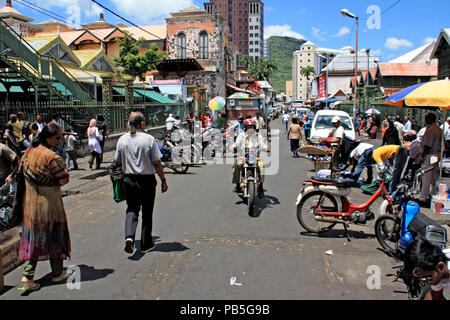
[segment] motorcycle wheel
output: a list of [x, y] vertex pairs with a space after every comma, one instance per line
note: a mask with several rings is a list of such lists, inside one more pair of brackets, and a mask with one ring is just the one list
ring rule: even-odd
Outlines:
[[187, 172], [189, 168], [189, 164], [188, 164], [184, 162], [180, 165], [182, 166], [175, 165], [177, 166], [172, 167], [172, 168], [175, 172], [179, 174], [183, 174]]
[[386, 253], [394, 258], [397, 257], [397, 243], [400, 238], [400, 234], [401, 220], [391, 215], [385, 215], [380, 217], [376, 220], [375, 227], [375, 231], [376, 237], [378, 241]]
[[247, 200], [248, 214], [253, 217], [256, 215], [254, 215], [255, 211], [254, 209], [255, 195], [255, 185], [254, 181], [248, 181], [247, 192], [248, 190], [248, 196], [249, 196]]
[[332, 229], [337, 223], [324, 222], [315, 220], [315, 216], [313, 210], [316, 209], [321, 196], [325, 197], [322, 202], [322, 207], [326, 210], [332, 212], [338, 212], [338, 205], [335, 197], [326, 193], [320, 192], [312, 192], [304, 196], [301, 201], [297, 207], [297, 218], [301, 226], [306, 230], [313, 233], [319, 233], [328, 231]]

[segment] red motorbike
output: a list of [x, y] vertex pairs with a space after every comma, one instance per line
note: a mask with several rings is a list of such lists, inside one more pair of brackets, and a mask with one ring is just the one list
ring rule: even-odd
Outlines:
[[382, 197], [391, 205], [393, 204], [391, 197], [388, 194], [383, 178], [377, 191], [365, 202], [361, 205], [355, 205], [350, 203], [347, 197], [350, 193], [352, 187], [356, 187], [353, 179], [330, 179], [314, 177], [304, 182], [304, 186], [299, 195], [296, 202], [297, 210], [297, 217], [299, 222], [303, 228], [312, 233], [322, 233], [330, 230], [338, 223], [344, 224], [346, 238], [350, 241], [347, 227], [351, 224], [364, 225], [368, 225], [375, 219], [375, 215], [370, 208], [377, 198]]

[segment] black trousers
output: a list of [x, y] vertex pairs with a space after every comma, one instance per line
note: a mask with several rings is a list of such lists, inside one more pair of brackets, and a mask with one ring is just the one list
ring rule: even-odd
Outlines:
[[142, 216], [141, 220], [142, 224], [141, 235], [141, 250], [145, 250], [149, 248], [153, 245], [152, 238], [152, 233], [153, 211], [155, 199], [157, 182], [154, 175], [125, 175], [124, 180], [127, 205], [125, 227], [125, 239], [130, 238], [134, 240], [139, 218], [139, 213], [142, 208]]

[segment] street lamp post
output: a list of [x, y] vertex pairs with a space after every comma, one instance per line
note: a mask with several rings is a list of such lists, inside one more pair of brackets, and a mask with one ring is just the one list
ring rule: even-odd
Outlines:
[[356, 20], [356, 42], [355, 63], [355, 95], [354, 99], [353, 116], [354, 121], [356, 121], [356, 114], [357, 94], [358, 96], [357, 89], [357, 77], [358, 57], [358, 32], [359, 20], [357, 16], [355, 14], [351, 13], [346, 9], [342, 9], [341, 12], [342, 15], [349, 17]]

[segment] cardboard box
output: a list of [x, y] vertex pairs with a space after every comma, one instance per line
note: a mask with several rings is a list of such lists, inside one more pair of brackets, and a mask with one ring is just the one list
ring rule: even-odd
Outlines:
[[[3, 272], [4, 271], [0, 270], [0, 293], [4, 288], [4, 279]], [[0, 254], [0, 266], [2, 266], [2, 258]]]
[[18, 235], [8, 242], [0, 246], [0, 254], [1, 258], [0, 273], [4, 274], [8, 272], [16, 267], [22, 263], [22, 262], [19, 258], [20, 236]]
[[431, 201], [431, 210], [436, 214], [441, 214], [443, 215], [450, 214], [450, 199], [443, 199], [435, 195], [433, 195]]
[[7, 243], [13, 239], [20, 236], [20, 231], [19, 227], [14, 227], [14, 228], [4, 231], [0, 233], [0, 246], [1, 246]]

